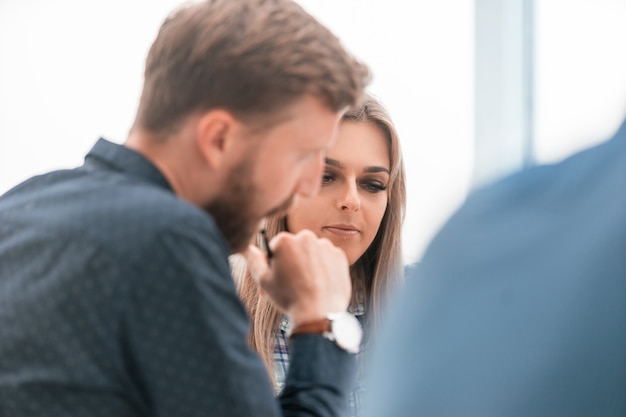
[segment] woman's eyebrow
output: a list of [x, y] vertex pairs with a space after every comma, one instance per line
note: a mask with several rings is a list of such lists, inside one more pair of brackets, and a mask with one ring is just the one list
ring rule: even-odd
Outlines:
[[390, 173], [389, 169], [386, 168], [381, 166], [370, 166], [372, 167], [367, 167], [362, 171], [369, 173], [386, 172], [387, 174], [391, 174]]
[[[371, 166], [363, 169], [363, 172], [370, 173], [385, 172], [390, 175], [390, 170], [386, 168], [381, 166]], [[325, 160], [325, 164], [340, 169], [345, 169], [345, 166], [339, 161], [335, 159], [326, 157]]]
[[325, 159], [325, 163], [328, 165], [341, 169], [344, 169], [345, 167], [342, 163], [337, 160], [330, 158], [326, 157]]

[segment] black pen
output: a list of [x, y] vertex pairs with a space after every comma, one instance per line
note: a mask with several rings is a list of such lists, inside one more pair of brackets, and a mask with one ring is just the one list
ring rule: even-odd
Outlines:
[[266, 252], [268, 260], [272, 258], [273, 254], [269, 246], [269, 244], [266, 231], [265, 229], [262, 229], [260, 233], [262, 234], [263, 241], [264, 245], [264, 248]]

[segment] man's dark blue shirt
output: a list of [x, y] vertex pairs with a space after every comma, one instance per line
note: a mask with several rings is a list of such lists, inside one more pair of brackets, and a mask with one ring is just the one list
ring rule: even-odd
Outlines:
[[228, 263], [229, 247], [210, 216], [204, 211], [178, 198], [157, 168], [139, 153], [101, 139], [86, 157], [84, 166], [34, 177], [0, 197], [0, 417], [73, 416], [277, 416], [299, 414], [307, 410], [324, 415], [335, 415], [344, 408], [355, 366], [354, 359], [321, 336], [302, 336], [293, 341], [294, 360], [283, 396], [275, 400], [262, 361], [247, 347], [248, 319], [235, 290]]

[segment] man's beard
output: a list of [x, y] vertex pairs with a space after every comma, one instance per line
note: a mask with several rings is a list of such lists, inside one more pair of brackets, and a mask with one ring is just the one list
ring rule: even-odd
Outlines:
[[[258, 201], [259, 192], [253, 181], [253, 172], [254, 158], [247, 158], [234, 168], [229, 176], [229, 180], [225, 187], [226, 192], [208, 205], [205, 209], [214, 219], [221, 232], [229, 244], [231, 253], [241, 252], [251, 243], [260, 222], [264, 215], [255, 210]], [[277, 213], [284, 213], [290, 206], [293, 199], [289, 199], [265, 215], [273, 215]]]

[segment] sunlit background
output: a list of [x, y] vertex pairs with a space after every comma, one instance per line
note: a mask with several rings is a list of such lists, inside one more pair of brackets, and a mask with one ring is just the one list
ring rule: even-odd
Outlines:
[[[608, 139], [626, 115], [626, 2], [622, 0], [427, 0], [299, 0], [302, 5], [339, 36], [348, 48], [371, 67], [374, 77], [370, 91], [386, 105], [399, 130], [408, 171], [408, 208], [403, 239], [406, 263], [417, 262], [435, 232], [472, 189], [531, 164], [556, 162], [576, 151]], [[133, 119], [141, 87], [143, 61], [162, 19], [181, 2], [174, 0], [111, 0], [105, 3], [79, 0], [0, 0], [0, 194], [33, 174], [80, 165], [83, 157], [100, 135], [121, 144]]]

